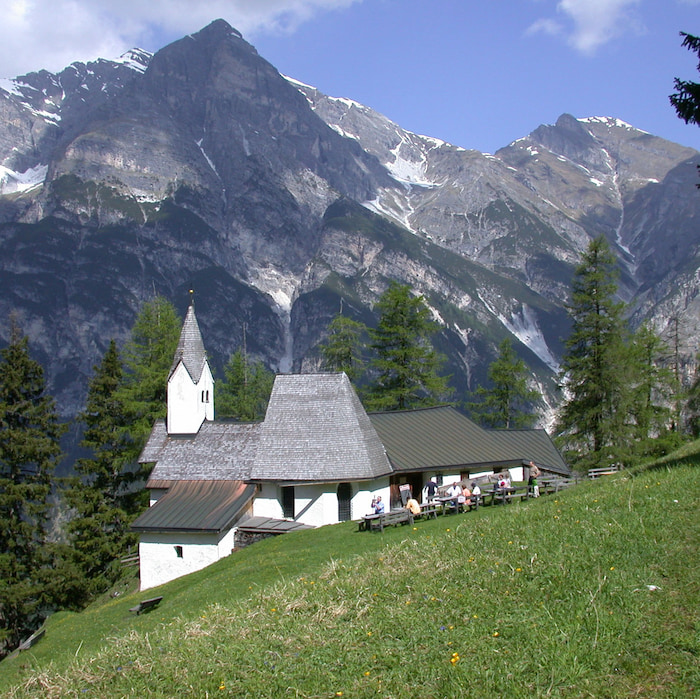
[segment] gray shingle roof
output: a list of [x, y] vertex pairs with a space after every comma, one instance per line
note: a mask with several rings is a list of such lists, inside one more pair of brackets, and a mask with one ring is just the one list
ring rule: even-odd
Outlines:
[[391, 467], [381, 442], [345, 373], [299, 374], [277, 375], [265, 418], [261, 426], [257, 452], [251, 473], [251, 480], [298, 481], [326, 482], [368, 480], [391, 472]]
[[393, 467], [398, 471], [417, 471], [458, 467], [485, 467], [510, 464], [519, 465], [524, 460], [533, 460], [542, 468], [561, 473], [569, 473], [569, 469], [544, 430], [484, 430], [449, 405], [418, 410], [377, 413], [372, 413], [369, 417], [385, 447]]
[[155, 466], [150, 476], [148, 486], [152, 488], [151, 481], [202, 480], [249, 480], [257, 444], [257, 436], [262, 426], [258, 423], [212, 422], [205, 421], [196, 435], [167, 435], [164, 422], [157, 421], [139, 460], [142, 463], [155, 462]]
[[194, 382], [198, 384], [206, 362], [206, 353], [194, 310], [194, 305], [190, 304], [183, 325], [171, 370], [171, 376], [181, 360]]
[[542, 469], [567, 475], [570, 470], [544, 430], [484, 430], [452, 407], [445, 406], [419, 410], [366, 414], [345, 374], [278, 375], [276, 379], [264, 423], [204, 422], [196, 435], [168, 436], [163, 420], [156, 423], [139, 461], [155, 464], [147, 486], [153, 488], [168, 487], [171, 481], [221, 481], [330, 482], [370, 480], [397, 471], [427, 471], [455, 467], [463, 470], [517, 464], [531, 459]]
[[131, 528], [136, 532], [185, 531], [218, 533], [229, 528], [235, 519], [246, 507], [252, 499], [255, 492], [255, 486], [238, 481], [181, 481], [172, 483], [167, 493], [136, 519]]

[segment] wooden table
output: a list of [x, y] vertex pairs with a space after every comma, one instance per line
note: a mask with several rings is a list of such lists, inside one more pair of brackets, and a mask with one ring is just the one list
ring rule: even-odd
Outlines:
[[406, 509], [400, 509], [369, 517], [369, 531], [378, 531], [383, 532], [385, 526], [403, 524], [413, 524], [414, 520], [412, 513]]

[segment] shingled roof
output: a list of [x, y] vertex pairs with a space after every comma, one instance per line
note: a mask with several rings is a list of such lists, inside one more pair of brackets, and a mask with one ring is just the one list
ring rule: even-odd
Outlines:
[[363, 481], [402, 471], [433, 471], [450, 468], [471, 469], [513, 466], [532, 460], [542, 469], [567, 475], [570, 470], [544, 430], [484, 430], [452, 407], [445, 406], [415, 410], [366, 414], [345, 373], [277, 375], [264, 423], [204, 422], [196, 435], [168, 435], [163, 420], [156, 423], [139, 461], [156, 464], [146, 486], [150, 488], [168, 488], [173, 481], [274, 481], [279, 483]]
[[381, 442], [346, 375], [342, 373], [322, 374], [293, 374], [277, 376], [259, 435], [257, 452], [251, 473], [251, 480], [287, 482], [324, 482], [370, 480], [389, 473], [392, 469]]
[[194, 305], [190, 303], [183, 325], [170, 373], [171, 376], [181, 361], [195, 383], [199, 383], [206, 361], [206, 353], [194, 310]]
[[419, 471], [445, 469], [451, 467], [489, 468], [495, 466], [519, 465], [524, 461], [532, 460], [542, 468], [559, 473], [569, 473], [569, 469], [544, 430], [486, 430], [478, 426], [450, 405], [416, 410], [378, 413], [370, 413], [369, 417], [386, 449], [393, 467], [397, 471]]
[[196, 435], [167, 435], [164, 421], [159, 420], [154, 427], [147, 443], [139, 459], [139, 463], [156, 463], [146, 487], [159, 487], [158, 482], [182, 480], [249, 480], [255, 454], [260, 423], [211, 422], [205, 421]]

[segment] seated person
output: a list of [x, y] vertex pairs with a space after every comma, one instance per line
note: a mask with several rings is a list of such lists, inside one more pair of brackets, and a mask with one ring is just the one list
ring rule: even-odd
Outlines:
[[381, 514], [385, 512], [385, 506], [382, 500], [381, 496], [377, 496], [376, 500], [374, 502], [374, 510], [375, 514]]
[[477, 482], [473, 481], [471, 484], [471, 491], [473, 496], [476, 496], [481, 495], [481, 490]]
[[462, 502], [468, 506], [472, 504], [472, 498], [471, 500], [472, 493], [468, 485], [466, 483], [462, 489], [462, 494], [463, 498]]
[[452, 507], [456, 510], [459, 505], [459, 499], [462, 495], [462, 489], [458, 482], [454, 482], [453, 485], [448, 488], [446, 492], [446, 496], [452, 500]]
[[421, 511], [420, 506], [418, 502], [415, 498], [411, 497], [406, 503], [405, 507], [410, 511], [412, 515], [420, 515]]

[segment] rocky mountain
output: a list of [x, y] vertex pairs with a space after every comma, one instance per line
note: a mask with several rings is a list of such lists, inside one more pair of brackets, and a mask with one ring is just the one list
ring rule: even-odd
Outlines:
[[[135, 50], [118, 60], [73, 65], [56, 75], [42, 71], [0, 83], [0, 319], [15, 311], [66, 418], [81, 408], [89, 375], [112, 337], [124, 341], [142, 301], [161, 292], [183, 311], [194, 288], [200, 326], [215, 366], [220, 367], [246, 337], [247, 350], [281, 372], [318, 368], [318, 345], [330, 320], [339, 310], [371, 324], [373, 304], [392, 279], [409, 284], [427, 299], [442, 330], [436, 344], [447, 356], [457, 393], [476, 388], [503, 337], [512, 336], [551, 408], [556, 401], [554, 379], [568, 327], [565, 305], [574, 266], [591, 238], [604, 233], [619, 257], [622, 274], [621, 295], [632, 305], [634, 323], [648, 318], [660, 331], [675, 318], [690, 358], [697, 343], [700, 277], [697, 174], [700, 153], [663, 140], [611, 118], [579, 119], [566, 115], [491, 155], [462, 149], [436, 139], [407, 132], [371, 109], [346, 99], [336, 99], [282, 76], [226, 23], [220, 20], [152, 55]], [[10, 324], [0, 322], [0, 342], [6, 343]]]

